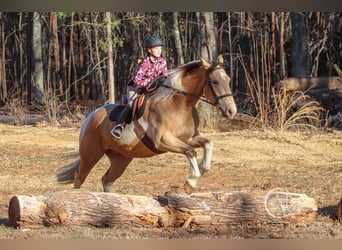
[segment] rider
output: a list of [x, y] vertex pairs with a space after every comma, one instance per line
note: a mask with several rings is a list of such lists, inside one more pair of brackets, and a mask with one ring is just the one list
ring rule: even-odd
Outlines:
[[159, 36], [153, 35], [147, 35], [143, 41], [143, 46], [146, 52], [144, 59], [140, 64], [138, 70], [136, 71], [132, 81], [129, 81], [127, 88], [127, 94], [128, 104], [122, 112], [119, 118], [118, 124], [112, 129], [111, 133], [114, 137], [119, 139], [121, 137], [121, 133], [123, 129], [123, 124], [127, 115], [132, 111], [134, 100], [137, 97], [143, 92], [161, 75], [167, 77], [168, 73], [166, 60], [161, 56], [163, 46], [165, 46], [164, 42]]

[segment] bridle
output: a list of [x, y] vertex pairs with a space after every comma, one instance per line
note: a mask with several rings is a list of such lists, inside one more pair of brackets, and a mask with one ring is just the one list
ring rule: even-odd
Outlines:
[[[226, 94], [219, 96], [215, 93], [215, 91], [213, 87], [213, 84], [210, 78], [210, 74], [214, 71], [218, 70], [219, 69], [224, 69], [223, 67], [219, 65], [210, 71], [207, 78], [209, 79], [207, 81], [211, 91], [215, 99], [215, 102], [211, 102], [211, 101], [205, 99], [205, 101], [206, 102], [214, 106], [217, 106], [220, 99], [231, 96], [235, 96], [232, 93]], [[204, 100], [200, 99], [203, 101], [204, 101]]]
[[231, 96], [233, 96], [235, 95], [231, 93], [222, 95], [220, 96], [217, 95], [213, 87], [213, 84], [210, 78], [210, 74], [214, 71], [218, 70], [219, 69], [223, 69], [223, 67], [219, 65], [217, 66], [208, 72], [207, 81], [208, 84], [213, 95], [215, 99], [215, 102], [213, 102], [209, 100], [203, 96], [198, 97], [191, 94], [187, 92], [183, 91], [177, 90], [167, 85], [163, 85], [163, 83], [161, 86], [172, 89], [180, 93], [191, 97], [207, 103], [214, 106], [217, 106], [220, 99]]

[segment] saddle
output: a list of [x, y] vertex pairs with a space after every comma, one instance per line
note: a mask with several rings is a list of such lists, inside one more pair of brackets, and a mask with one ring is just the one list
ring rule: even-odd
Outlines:
[[[135, 120], [139, 119], [143, 114], [144, 113], [147, 96], [153, 92], [162, 85], [163, 82], [165, 81], [166, 77], [162, 75], [159, 75], [150, 86], [135, 99], [133, 105], [133, 109], [132, 113], [128, 108], [126, 110], [126, 105], [122, 104], [117, 105], [111, 112], [109, 116], [110, 121], [116, 122], [119, 123], [124, 123], [128, 124]], [[130, 113], [125, 113], [125, 112], [129, 112]]]
[[[144, 93], [143, 93], [134, 100], [132, 113], [130, 109], [126, 109], [127, 104], [122, 104], [116, 105], [116, 107], [110, 112], [109, 117], [110, 121], [122, 123], [121, 122], [128, 124], [135, 120], [139, 119], [143, 114], [145, 109], [147, 99]], [[124, 117], [126, 118], [122, 121], [121, 121], [120, 117]], [[126, 114], [122, 113], [124, 112], [129, 112]]]

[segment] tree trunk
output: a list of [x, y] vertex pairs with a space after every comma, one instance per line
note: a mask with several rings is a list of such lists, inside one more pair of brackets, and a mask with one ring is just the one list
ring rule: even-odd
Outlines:
[[5, 22], [2, 16], [3, 14], [4, 13], [0, 13], [0, 45], [1, 43], [0, 52], [0, 107], [5, 104], [5, 103], [7, 99], [7, 90], [6, 71], [6, 66], [5, 68], [6, 62], [6, 55], [5, 50], [6, 52], [5, 39]]
[[213, 226], [218, 227], [242, 223], [258, 223], [262, 225], [270, 223], [306, 223], [314, 220], [317, 212], [317, 207], [314, 199], [302, 194], [284, 192], [276, 189], [269, 191], [235, 192], [195, 193], [191, 195], [171, 195], [151, 197], [110, 193], [91, 192], [84, 190], [73, 190], [48, 193], [42, 195], [14, 196], [10, 199], [8, 212], [10, 225], [14, 227], [32, 227], [42, 225], [79, 225], [112, 226], [119, 224], [139, 225], [153, 227], [208, 227]]
[[280, 45], [279, 52], [280, 50], [279, 55], [280, 53], [279, 57], [280, 63], [279, 62], [280, 68], [280, 79], [281, 79], [285, 78], [286, 74], [285, 65], [285, 57], [284, 40], [285, 33], [284, 30], [285, 30], [284, 25], [285, 27], [284, 21], [285, 23], [284, 16], [284, 12], [281, 12], [280, 29], [280, 38], [279, 47]]
[[34, 12], [33, 17], [33, 53], [34, 75], [34, 97], [36, 105], [43, 105], [45, 104], [44, 97], [44, 88], [43, 67], [42, 47], [42, 43], [41, 39], [42, 37], [41, 26], [41, 18], [39, 13], [38, 12]]
[[273, 65], [272, 67], [273, 71], [272, 69], [273, 78], [276, 79], [278, 78], [277, 74], [276, 65], [275, 67], [277, 60], [277, 55], [276, 50], [277, 52], [276, 34], [276, 13], [274, 12], [273, 11], [271, 15], [272, 17], [271, 25], [272, 35], [271, 52], [271, 64]]
[[75, 62], [74, 57], [74, 17], [75, 13], [71, 13], [70, 37], [69, 46], [68, 68], [68, 91], [69, 95], [67, 95], [66, 100], [68, 102], [72, 96], [72, 87], [74, 87], [74, 96], [78, 101], [78, 95], [77, 91], [76, 84], [72, 84], [73, 82], [72, 76], [73, 76], [72, 72], [72, 68], [73, 68]]
[[111, 14], [110, 12], [106, 12], [107, 28], [107, 34], [108, 54], [108, 80], [109, 90], [108, 88], [109, 94], [109, 103], [115, 103], [115, 97], [114, 80], [114, 76], [113, 57], [113, 47], [112, 40], [111, 21]]
[[177, 52], [177, 56], [178, 60], [177, 61], [177, 65], [181, 65], [184, 64], [184, 58], [183, 54], [182, 45], [179, 28], [178, 19], [178, 12], [173, 12], [173, 26], [174, 28], [175, 44]]
[[291, 55], [292, 63], [292, 77], [305, 77], [309, 76], [309, 58], [308, 37], [309, 35], [306, 26], [305, 21], [306, 23], [306, 17], [304, 13], [300, 12], [291, 12], [290, 15], [291, 19], [292, 33], [292, 51]]
[[214, 26], [214, 21], [213, 12], [204, 12], [200, 14], [202, 18], [201, 29], [201, 56], [206, 59], [209, 60], [213, 60], [217, 58], [217, 49]]
[[231, 14], [232, 13], [228, 12], [228, 31], [229, 55], [230, 75], [229, 73], [229, 75], [231, 79], [230, 83], [230, 87], [232, 91], [233, 90], [237, 89], [238, 86], [234, 86], [234, 83], [235, 77], [233, 73], [234, 72], [233, 61], [233, 54], [232, 43], [232, 39], [231, 32], [232, 34], [231, 21]]
[[57, 17], [55, 13], [51, 13], [51, 24], [52, 44], [53, 48], [54, 64], [55, 68], [54, 69], [54, 77], [55, 87], [56, 91], [58, 89], [60, 95], [64, 95], [63, 84], [61, 76], [60, 67], [60, 54], [59, 49], [58, 30]]
[[196, 12], [196, 31], [195, 35], [196, 45], [197, 50], [196, 51], [196, 57], [200, 57], [201, 55], [201, 43], [202, 45], [201, 36], [202, 28], [201, 17], [200, 12]]
[[[98, 12], [94, 13], [94, 27], [95, 25], [94, 31], [95, 49], [96, 65], [97, 63], [98, 72], [99, 76], [97, 77], [96, 81], [100, 82], [101, 98], [101, 102], [104, 103], [106, 102], [105, 87], [103, 73], [101, 67], [102, 67], [101, 63], [100, 48], [100, 38], [99, 31], [100, 27], [98, 18], [100, 18], [100, 14], [101, 13]], [[98, 98], [99, 98], [98, 94], [97, 97]]]

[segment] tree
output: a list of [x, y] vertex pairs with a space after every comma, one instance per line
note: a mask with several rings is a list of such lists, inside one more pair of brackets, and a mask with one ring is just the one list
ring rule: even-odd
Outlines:
[[217, 55], [217, 47], [215, 35], [214, 18], [213, 12], [202, 12], [201, 15], [201, 56], [206, 59], [211, 60], [216, 59]]
[[108, 75], [109, 95], [109, 103], [115, 103], [115, 96], [114, 91], [115, 93], [114, 84], [114, 76], [113, 57], [113, 47], [112, 43], [111, 20], [111, 14], [110, 12], [106, 12], [106, 18], [107, 23], [106, 25], [107, 29], [107, 33], [108, 53]]
[[0, 107], [3, 105], [7, 98], [7, 91], [6, 74], [5, 61], [6, 63], [5, 52], [5, 29], [4, 14], [2, 13], [0, 13], [0, 45], [1, 43], [0, 52]]
[[179, 27], [178, 22], [178, 12], [173, 12], [173, 23], [174, 31], [175, 41], [175, 45], [177, 52], [178, 64], [182, 65], [183, 63], [184, 65], [184, 57], [182, 47], [182, 43], [180, 35]]
[[33, 52], [32, 50], [34, 69], [34, 99], [36, 104], [39, 105], [44, 105], [44, 88], [43, 67], [42, 46], [41, 37], [42, 39], [41, 24], [41, 18], [40, 13], [34, 11], [33, 16]]
[[309, 58], [308, 37], [308, 33], [306, 25], [306, 17], [304, 13], [300, 12], [291, 12], [290, 14], [292, 30], [292, 50], [291, 54], [292, 62], [292, 77], [305, 77], [309, 75]]

